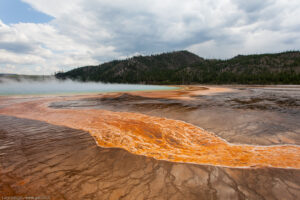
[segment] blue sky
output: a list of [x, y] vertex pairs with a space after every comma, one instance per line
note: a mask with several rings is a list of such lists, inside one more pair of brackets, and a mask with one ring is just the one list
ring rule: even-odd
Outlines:
[[17, 23], [21, 22], [44, 23], [48, 22], [54, 18], [50, 16], [36, 10], [31, 7], [30, 5], [19, 0], [0, 0], [0, 18], [4, 24], [10, 24]]
[[253, 0], [249, 1], [241, 0], [144, 0], [47, 0], [0, 0], [0, 73], [45, 74], [52, 74], [59, 70], [69, 70], [76, 67], [87, 65], [94, 65], [115, 59], [120, 59], [139, 54], [151, 54], [177, 50], [188, 50], [205, 58], [219, 58], [223, 59], [230, 58], [238, 54], [271, 53], [289, 50], [299, 50], [300, 44], [300, 0]]

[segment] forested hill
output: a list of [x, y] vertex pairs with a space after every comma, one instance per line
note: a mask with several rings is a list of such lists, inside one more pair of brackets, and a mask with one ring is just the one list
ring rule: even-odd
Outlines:
[[300, 84], [300, 51], [294, 51], [286, 52], [275, 54], [270, 54], [248, 55], [247, 56], [239, 55], [233, 58], [226, 60], [204, 59], [187, 51], [178, 51], [176, 52], [166, 53], [158, 55], [146, 56], [137, 56], [124, 60], [118, 60], [106, 63], [96, 66], [90, 66], [82, 67], [63, 73], [57, 73], [56, 77], [60, 79], [65, 79], [67, 78], [84, 81], [96, 81], [116, 83], [135, 83], [158, 84], [195, 84], [199, 83], [218, 84]]

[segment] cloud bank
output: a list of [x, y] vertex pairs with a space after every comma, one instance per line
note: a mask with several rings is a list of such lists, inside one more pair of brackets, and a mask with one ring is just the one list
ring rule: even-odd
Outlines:
[[271, 52], [278, 52], [288, 50], [300, 50], [300, 0], [267, 0], [263, 1], [257, 0], [248, 1], [240, 0], [216, 0], [212, 1], [206, 0], [167, 0], [163, 1], [157, 0], [116, 0], [112, 1], [104, 0], [54, 0], [50, 1], [42, 0], [23, 0], [35, 9], [53, 17], [49, 23], [27, 23], [5, 24], [0, 20], [0, 72], [34, 74], [50, 74], [59, 70], [68, 70], [77, 66], [98, 64], [113, 59], [117, 59], [139, 54], [149, 54], [177, 50], [186, 49], [206, 58], [229, 58], [237, 54], [245, 54]]

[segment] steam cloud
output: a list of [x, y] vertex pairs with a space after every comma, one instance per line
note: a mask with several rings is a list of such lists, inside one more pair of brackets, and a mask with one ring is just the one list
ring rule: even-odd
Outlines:
[[54, 78], [49, 78], [43, 81], [34, 81], [26, 79], [19, 79], [18, 81], [10, 79], [5, 78], [1, 78], [0, 85], [0, 95], [23, 95], [46, 94], [61, 94], [92, 93], [128, 91], [158, 90], [170, 89], [170, 87], [163, 86], [145, 85], [123, 84], [117, 84], [105, 83], [97, 82], [99, 83], [91, 82], [78, 82], [70, 80], [61, 81]]

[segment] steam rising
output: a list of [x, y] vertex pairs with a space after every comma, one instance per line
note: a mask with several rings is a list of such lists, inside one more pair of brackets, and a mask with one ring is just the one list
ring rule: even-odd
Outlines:
[[163, 86], [145, 85], [123, 84], [112, 84], [89, 82], [79, 82], [68, 80], [64, 81], [60, 81], [56, 79], [51, 79], [43, 81], [30, 81], [28, 80], [14, 81], [7, 79], [1, 79], [0, 88], [0, 95], [24, 95], [47, 94], [65, 94], [88, 93], [95, 93], [110, 92], [129, 91], [133, 91], [156, 90], [163, 90], [172, 89], [169, 87]]

